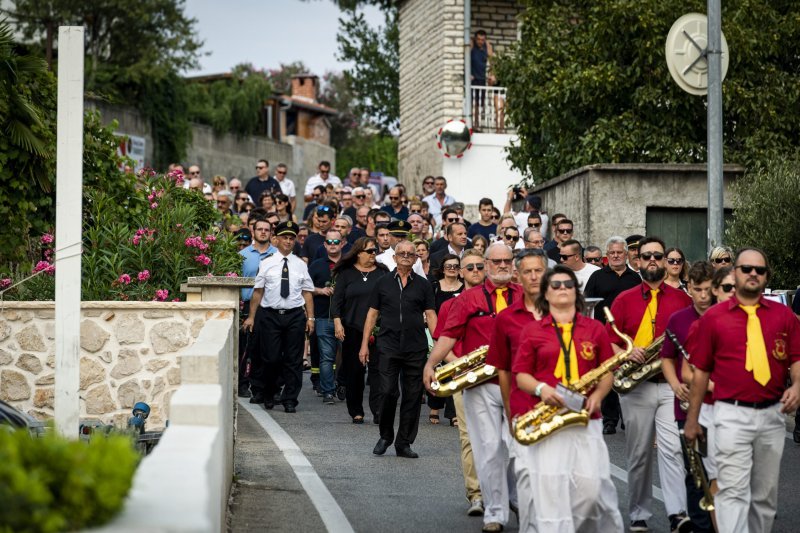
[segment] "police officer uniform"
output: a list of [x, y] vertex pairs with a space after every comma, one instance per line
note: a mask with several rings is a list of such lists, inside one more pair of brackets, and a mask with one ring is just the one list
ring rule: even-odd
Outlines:
[[[288, 412], [295, 412], [302, 383], [302, 366], [306, 324], [307, 320], [313, 321], [313, 304], [307, 316], [304, 307], [309, 305], [314, 287], [305, 262], [291, 252], [285, 257], [279, 247], [277, 252], [261, 261], [254, 288], [264, 290], [257, 318], [258, 337], [265, 369], [265, 406], [269, 409], [273, 408], [274, 395], [279, 391], [278, 380], [282, 377], [285, 384], [279, 400]], [[288, 221], [277, 225], [275, 232], [276, 237], [288, 236], [296, 237], [298, 228], [296, 223]]]

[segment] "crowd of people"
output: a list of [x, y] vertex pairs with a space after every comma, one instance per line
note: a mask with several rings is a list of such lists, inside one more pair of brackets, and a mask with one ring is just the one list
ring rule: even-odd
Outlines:
[[[540, 197], [523, 193], [523, 204], [512, 210], [517, 191], [511, 190], [501, 212], [488, 197], [480, 200], [476, 223], [464, 220], [464, 206], [447, 194], [445, 177], [425, 177], [422, 198], [409, 196], [401, 183], [391, 187], [381, 199], [367, 171], [353, 168], [344, 181], [332, 175], [326, 161], [304, 187], [305, 215], [299, 223], [292, 214], [295, 198], [262, 160], [244, 192], [260, 200], [240, 217], [244, 275], [256, 278], [254, 288], [244, 290], [239, 394], [271, 410], [280, 403], [286, 412], [296, 413], [304, 366], [311, 371], [311, 384], [325, 405], [344, 401], [353, 424], [365, 424], [364, 394], [368, 385], [367, 407], [380, 435], [372, 453], [383, 455], [392, 445], [399, 457], [413, 458], [423, 399], [427, 397], [430, 424], [440, 424], [440, 410], [459, 434], [467, 513], [483, 517], [483, 531], [502, 531], [514, 512], [523, 531], [646, 531], [653, 516], [652, 471], [657, 466], [670, 531], [770, 531], [777, 512], [777, 483], [784, 440], [784, 417], [800, 405], [800, 297], [794, 300], [794, 311], [764, 293], [770, 277], [769, 258], [758, 248], [714, 248], [707, 259], [690, 263], [683, 251], [651, 235], [610, 236], [602, 247], [576, 241], [574, 223], [564, 214], [544, 214]], [[486, 348], [485, 363], [495, 368], [497, 376], [443, 398], [434, 387], [438, 365]], [[538, 405], [584, 414], [586, 424], [569, 425], [533, 444], [520, 442], [516, 421]], [[618, 353], [639, 369], [660, 360], [660, 368], [618, 395], [612, 388], [614, 374], [605, 371], [582, 395], [574, 392], [580, 381]], [[626, 520], [620, 513], [604, 436], [615, 432], [624, 429], [629, 494]], [[703, 449], [702, 468], [709, 485], [698, 487], [691, 464], [693, 445]], [[615, 324], [606, 323], [603, 308], [610, 308]], [[715, 511], [699, 504], [712, 499]]]

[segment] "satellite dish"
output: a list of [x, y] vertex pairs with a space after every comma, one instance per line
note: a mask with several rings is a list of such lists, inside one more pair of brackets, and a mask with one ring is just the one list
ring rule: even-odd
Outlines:
[[[665, 49], [667, 63], [671, 76], [681, 89], [691, 94], [698, 95], [706, 95], [708, 90], [708, 63], [707, 59], [708, 45], [708, 23], [706, 15], [697, 13], [690, 13], [679, 18], [672, 26], [667, 37]], [[728, 70], [729, 56], [728, 46], [724, 35], [721, 35], [721, 77], [723, 81]]]
[[442, 150], [445, 157], [453, 157], [460, 158], [471, 146], [472, 129], [468, 127], [465, 121], [460, 119], [458, 120], [451, 119], [437, 132], [437, 146]]

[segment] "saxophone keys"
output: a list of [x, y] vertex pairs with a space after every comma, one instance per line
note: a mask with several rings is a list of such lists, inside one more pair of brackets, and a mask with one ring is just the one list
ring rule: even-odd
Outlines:
[[492, 375], [496, 372], [496, 367], [488, 364], [484, 366], [484, 374], [488, 376]]
[[475, 383], [476, 382], [478, 377], [476, 373], [472, 371], [470, 371], [469, 373], [468, 371], [466, 378], [467, 382], [471, 383]]

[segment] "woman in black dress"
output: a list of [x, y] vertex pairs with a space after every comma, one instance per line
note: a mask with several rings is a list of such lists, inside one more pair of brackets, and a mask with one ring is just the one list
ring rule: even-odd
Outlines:
[[[348, 411], [353, 423], [360, 424], [364, 422], [363, 394], [365, 383], [365, 368], [359, 360], [363, 328], [369, 307], [369, 297], [375, 289], [377, 282], [387, 271], [383, 265], [376, 263], [377, 243], [373, 237], [361, 237], [355, 241], [350, 251], [341, 259], [332, 272], [335, 285], [331, 306], [331, 314], [334, 320], [335, 335], [342, 343], [342, 367], [339, 372], [339, 379], [344, 378]], [[374, 418], [379, 411], [381, 399], [380, 380], [378, 369], [378, 355], [374, 342], [370, 342], [369, 373], [369, 406]]]

